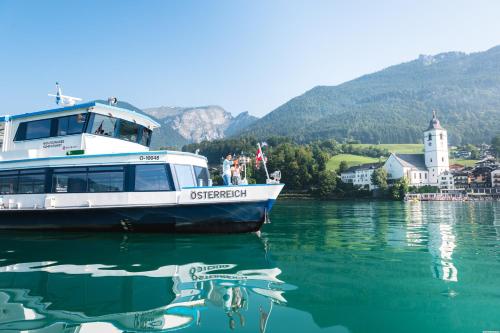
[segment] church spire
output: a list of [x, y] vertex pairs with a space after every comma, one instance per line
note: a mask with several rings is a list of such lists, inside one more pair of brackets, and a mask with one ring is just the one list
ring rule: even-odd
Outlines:
[[442, 128], [436, 114], [436, 112], [437, 111], [433, 110], [433, 116], [431, 121], [430, 122], [429, 126], [427, 130], [438, 129], [442, 129]]

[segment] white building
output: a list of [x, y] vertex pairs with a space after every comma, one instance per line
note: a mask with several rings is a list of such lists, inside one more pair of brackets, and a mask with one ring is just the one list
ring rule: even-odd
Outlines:
[[500, 169], [498, 169], [491, 172], [491, 179], [492, 187], [500, 187]]
[[379, 163], [373, 163], [369, 164], [365, 164], [357, 166], [352, 167], [341, 173], [341, 178], [342, 182], [346, 183], [350, 183], [357, 186], [363, 187], [367, 187], [371, 190], [375, 188], [371, 181], [372, 173], [373, 175], [374, 170], [381, 166]]
[[406, 176], [411, 186], [423, 186], [427, 185], [436, 186], [449, 189], [453, 189], [453, 178], [449, 172], [448, 144], [447, 137], [447, 132], [441, 125], [434, 112], [428, 128], [424, 132], [424, 154], [397, 154], [393, 153], [385, 163], [384, 166], [388, 174], [388, 179], [396, 180]]
[[452, 171], [443, 171], [445, 172], [441, 173], [438, 179], [438, 187], [441, 189], [447, 189], [452, 190], [450, 189], [455, 189], [454, 184], [454, 175], [450, 172]]

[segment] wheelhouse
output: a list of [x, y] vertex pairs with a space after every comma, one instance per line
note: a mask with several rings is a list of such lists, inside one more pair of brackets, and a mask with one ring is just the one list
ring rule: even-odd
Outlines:
[[6, 160], [80, 154], [117, 153], [131, 151], [148, 151], [151, 143], [152, 131], [160, 126], [157, 122], [146, 115], [127, 109], [96, 102], [91, 102], [74, 106], [0, 118], [0, 143], [1, 149], [0, 160]]

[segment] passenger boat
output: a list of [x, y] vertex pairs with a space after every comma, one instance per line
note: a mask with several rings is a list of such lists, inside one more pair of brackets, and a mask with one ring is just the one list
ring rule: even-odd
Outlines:
[[284, 185], [271, 179], [265, 184], [230, 186], [212, 186], [206, 158], [197, 154], [174, 151], [153, 151], [149, 149], [153, 132], [161, 124], [145, 114], [125, 107], [118, 107], [114, 98], [108, 101], [96, 101], [60, 107], [55, 109], [10, 116], [0, 117], [0, 229], [50, 229], [148, 231], [173, 232], [252, 232], [260, 229]]

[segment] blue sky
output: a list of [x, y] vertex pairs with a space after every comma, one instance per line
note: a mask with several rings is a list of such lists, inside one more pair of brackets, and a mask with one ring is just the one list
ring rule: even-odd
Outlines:
[[245, 111], [262, 116], [292, 98], [318, 85], [335, 85], [394, 64], [414, 59], [420, 54], [432, 54], [454, 50], [469, 52], [481, 51], [500, 44], [500, 0], [406, 1], [257, 1], [192, 1], [188, 0], [170, 1], [43, 1], [0, 0], [0, 114], [13, 114], [50, 108], [55, 105], [46, 93], [53, 93], [55, 80], [61, 82], [64, 93], [89, 100], [114, 96], [140, 107], [167, 105], [176, 106], [220, 105], [235, 114]]

